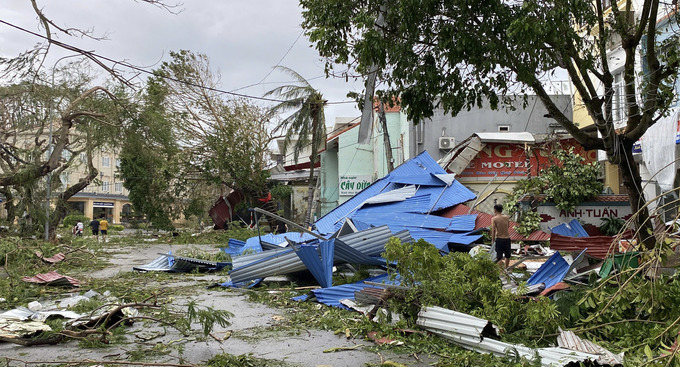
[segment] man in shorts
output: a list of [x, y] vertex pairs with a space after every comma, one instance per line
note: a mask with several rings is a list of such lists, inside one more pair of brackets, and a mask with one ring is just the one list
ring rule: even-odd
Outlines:
[[499, 264], [502, 260], [505, 256], [505, 267], [508, 268], [511, 254], [511, 243], [509, 235], [509, 216], [502, 214], [503, 207], [499, 204], [494, 205], [494, 206], [494, 216], [491, 222], [491, 235], [492, 243], [495, 242], [495, 247], [497, 256], [495, 261]]
[[108, 222], [105, 217], [106, 216], [102, 216], [100, 222], [100, 230], [103, 240], [104, 244], [106, 241], [106, 237], [108, 229]]
[[99, 238], [99, 232], [100, 224], [98, 220], [97, 219], [93, 219], [89, 224], [90, 228], [91, 227], [93, 237], [94, 236], [96, 236], [98, 242]]

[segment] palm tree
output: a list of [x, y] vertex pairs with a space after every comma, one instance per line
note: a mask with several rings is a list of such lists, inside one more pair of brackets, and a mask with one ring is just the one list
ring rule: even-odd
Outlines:
[[324, 107], [326, 103], [321, 93], [312, 87], [306, 79], [292, 69], [278, 65], [277, 68], [292, 76], [299, 83], [277, 87], [264, 95], [283, 100], [271, 109], [272, 113], [279, 114], [294, 111], [277, 125], [277, 130], [286, 131], [284, 143], [284, 155], [294, 140], [292, 147], [295, 161], [297, 162], [300, 153], [311, 144], [310, 167], [308, 193], [308, 205], [305, 219], [308, 225], [312, 223], [312, 215], [313, 197], [315, 185], [314, 180], [314, 171], [319, 149], [325, 141], [326, 137]]

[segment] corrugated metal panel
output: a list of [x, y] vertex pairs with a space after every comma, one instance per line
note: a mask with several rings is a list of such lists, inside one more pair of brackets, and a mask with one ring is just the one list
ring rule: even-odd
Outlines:
[[[533, 285], [543, 283], [546, 289], [552, 287], [563, 280], [566, 275], [572, 270], [572, 266], [561, 256], [559, 252], [555, 252], [527, 281], [527, 285]], [[585, 254], [585, 249], [573, 260], [572, 264], [577, 263], [580, 258]]]
[[616, 355], [604, 348], [590, 341], [581, 338], [571, 331], [565, 331], [560, 329], [560, 333], [557, 340], [558, 346], [564, 348], [581, 352], [599, 355], [597, 362], [603, 365], [623, 365], [623, 354]]
[[467, 314], [439, 307], [423, 307], [418, 315], [417, 324], [431, 331], [434, 330], [444, 331], [453, 334], [476, 339], [481, 341], [483, 332], [498, 335], [498, 329], [491, 324], [488, 320], [481, 319]]
[[417, 190], [413, 184], [389, 191], [383, 192], [369, 198], [364, 201], [363, 205], [372, 204], [383, 204], [387, 203], [400, 202], [412, 197], [415, 195]]
[[355, 300], [355, 292], [367, 288], [380, 288], [379, 286], [366, 284], [367, 281], [374, 282], [383, 282], [387, 280], [387, 275], [382, 275], [363, 280], [356, 283], [347, 284], [326, 288], [316, 289], [312, 290], [317, 299], [318, 302], [331, 306], [345, 309], [349, 309], [349, 308], [341, 304], [339, 300], [346, 299]]
[[498, 356], [504, 356], [508, 353], [515, 353], [530, 360], [534, 359], [537, 353], [541, 358], [541, 365], [548, 367], [563, 366], [572, 362], [579, 362], [597, 359], [597, 355], [569, 350], [564, 348], [546, 348], [534, 349], [521, 345], [511, 344], [496, 340], [485, 336], [495, 333], [497, 329], [489, 321], [454, 311], [440, 308], [426, 307], [419, 314], [417, 324], [426, 330], [448, 339], [465, 348], [482, 353], [492, 353]]
[[[371, 208], [362, 209], [353, 214], [351, 218], [374, 226], [387, 225], [391, 228], [395, 228], [400, 226], [405, 227], [416, 227], [434, 229], [444, 229], [459, 224], [466, 225], [465, 221], [460, 221], [454, 222], [452, 219], [431, 215], [412, 213], [397, 212], [388, 207], [382, 208]], [[474, 218], [472, 222], [474, 228]], [[466, 229], [459, 229], [463, 231]]]
[[233, 257], [242, 255], [245, 253], [254, 253], [263, 251], [259, 241], [253, 241], [247, 242], [234, 239], [230, 239], [228, 242], [228, 247], [219, 249]]
[[281, 247], [285, 247], [287, 244], [286, 238], [291, 241], [298, 243], [304, 242], [316, 239], [317, 238], [308, 233], [292, 232], [285, 232], [287, 233], [277, 234], [270, 233], [259, 236], [252, 237], [246, 240], [246, 247], [255, 249], [260, 247], [260, 242], [267, 243]]
[[[423, 175], [430, 176], [430, 174], [447, 174], [426, 152], [424, 152], [419, 155], [405, 162], [396, 168], [386, 176], [378, 180], [371, 185], [318, 220], [315, 225], [319, 232], [323, 234], [332, 233], [336, 230], [335, 226], [340, 220], [358, 208], [368, 199], [377, 195], [382, 192], [387, 192], [395, 189], [401, 187], [401, 185], [392, 183], [392, 179], [402, 181], [405, 177]], [[472, 192], [456, 181], [440, 196], [442, 192], [441, 188], [437, 187], [421, 187], [418, 191], [419, 194], [433, 194], [432, 200], [437, 203], [434, 210], [438, 210], [438, 208], [446, 208], [472, 199], [476, 196]]]
[[[618, 252], [618, 246], [615, 246], [615, 237], [604, 236], [576, 237], [563, 236], [555, 233], [552, 233], [550, 239], [550, 247], [552, 250], [565, 251], [580, 251], [587, 248], [586, 254], [601, 259], [606, 258], [608, 254]], [[630, 238], [630, 232], [627, 232], [628, 235], [624, 234], [623, 238]]]
[[[240, 283], [249, 280], [275, 275], [288, 274], [293, 272], [305, 270], [305, 266], [291, 248], [283, 248], [264, 252], [240, 256], [233, 259], [233, 269], [229, 274], [233, 283]], [[368, 256], [377, 256], [384, 252], [384, 246], [392, 236], [400, 238], [403, 242], [412, 241], [412, 239], [407, 231], [403, 231], [399, 233], [393, 234], [386, 226], [382, 226], [359, 232], [338, 237], [347, 245]]]
[[135, 267], [133, 267], [133, 270], [142, 271], [170, 271], [171, 265], [168, 260], [167, 256], [160, 256], [148, 264]]
[[[422, 239], [430, 243], [436, 247], [436, 248], [445, 253], [448, 253], [448, 244], [451, 237], [453, 233], [433, 230], [416, 227], [406, 227], [406, 228], [414, 239], [417, 240]], [[397, 229], [402, 227], [398, 227]]]
[[438, 177], [434, 174], [427, 175], [421, 174], [416, 175], [400, 176], [391, 179], [392, 182], [397, 183], [414, 185], [435, 186], [446, 186], [447, 184], [446, 182]]
[[64, 254], [60, 252], [50, 257], [44, 257], [42, 253], [38, 251], [34, 252], [39, 258], [47, 263], [52, 264], [62, 261], [66, 258]]
[[449, 226], [447, 227], [447, 231], [464, 232], [470, 232], [475, 230], [475, 226], [477, 214], [471, 214], [469, 215], [461, 215], [452, 217]]
[[385, 265], [386, 263], [384, 259], [372, 257], [368, 256], [344, 243], [341, 239], [337, 239], [335, 243], [335, 258], [336, 262], [345, 262], [353, 264], [378, 265]]
[[576, 237], [590, 237], [586, 231], [576, 218], [568, 223], [564, 223], [551, 228], [552, 233], [554, 233], [565, 236]]
[[[365, 210], [376, 208], [384, 212], [388, 211], [410, 213], [427, 213], [427, 212], [431, 206], [430, 204], [432, 199], [430, 194], [425, 194], [419, 193], [419, 194], [400, 202], [385, 204], [364, 205], [360, 210]], [[353, 213], [349, 216], [353, 218]]]
[[449, 238], [449, 243], [459, 244], [464, 245], [469, 245], [473, 243], [483, 237], [481, 234], [467, 234], [461, 233], [463, 234], [453, 233]]
[[23, 277], [22, 280], [26, 282], [41, 284], [56, 286], [68, 286], [79, 287], [80, 283], [77, 279], [67, 276], [62, 275], [54, 271], [49, 271], [51, 272], [41, 274], [37, 274], [33, 277]]
[[334, 253], [334, 249], [335, 239], [327, 241], [320, 241], [318, 245], [302, 245], [295, 249], [296, 254], [319, 283], [324, 288], [330, 287], [332, 284], [332, 276]]

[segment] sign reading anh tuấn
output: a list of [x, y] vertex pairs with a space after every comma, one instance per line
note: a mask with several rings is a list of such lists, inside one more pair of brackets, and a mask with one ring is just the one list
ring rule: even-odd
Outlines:
[[347, 175], [345, 176], [340, 176], [339, 183], [339, 195], [344, 196], [352, 196], [356, 194], [367, 187], [371, 185], [372, 182], [371, 175]]

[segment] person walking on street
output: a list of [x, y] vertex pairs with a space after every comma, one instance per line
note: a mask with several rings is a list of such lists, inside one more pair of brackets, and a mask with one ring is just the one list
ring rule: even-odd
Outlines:
[[76, 225], [76, 235], [78, 236], [82, 236], [83, 234], [84, 229], [84, 225], [82, 221], [79, 220]]
[[104, 244], [106, 241], [106, 237], [108, 229], [108, 222], [105, 217], [106, 216], [102, 216], [100, 222], [100, 230], [103, 240]]
[[495, 242], [496, 255], [496, 263], [500, 263], [505, 256], [505, 268], [509, 267], [509, 263], [511, 254], [511, 243], [509, 233], [509, 216], [502, 214], [503, 206], [497, 203], [494, 207], [494, 216], [491, 222], [491, 235], [492, 243]]
[[91, 227], [93, 237], [94, 236], [96, 236], [98, 243], [99, 241], [99, 237], [100, 223], [97, 219], [93, 219], [89, 224], [90, 228]]

